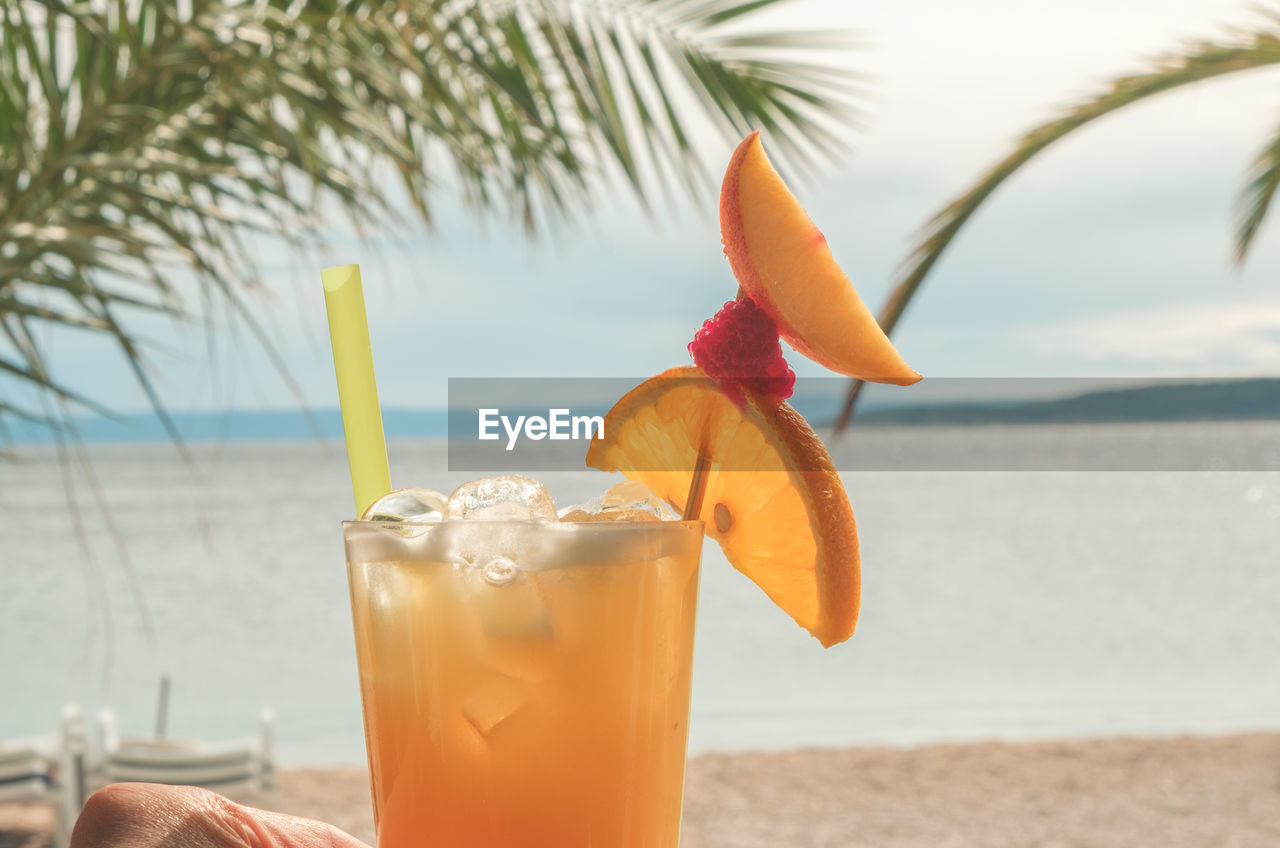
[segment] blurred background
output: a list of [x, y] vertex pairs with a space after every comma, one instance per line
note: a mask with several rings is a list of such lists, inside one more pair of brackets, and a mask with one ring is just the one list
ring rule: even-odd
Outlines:
[[[715, 190], [733, 145], [754, 127], [870, 307], [896, 319], [894, 343], [925, 378], [1218, 378], [1274, 376], [1280, 356], [1280, 238], [1264, 212], [1280, 179], [1275, 80], [1280, 28], [1272, 9], [1234, 0], [1030, 2], [516, 3], [513, 21], [539, 35], [526, 56], [509, 48], [501, 16], [481, 3], [438, 32], [433, 4], [396, 16], [395, 4], [185, 4], [55, 13], [56, 4], [0, 2], [0, 426], [0, 739], [50, 731], [64, 702], [114, 706], [127, 733], [150, 733], [159, 675], [174, 675], [170, 733], [203, 739], [252, 734], [260, 706], [278, 712], [278, 756], [285, 766], [362, 765], [363, 740], [338, 525], [352, 509], [318, 274], [326, 264], [361, 263], [382, 404], [413, 415], [445, 406], [448, 377], [643, 377], [684, 361], [692, 332], [737, 291], [720, 246]], [[1198, 472], [858, 472], [844, 475], [863, 542], [863, 617], [850, 643], [824, 652], [710, 547], [705, 555], [690, 746], [697, 752], [1280, 730], [1277, 540], [1280, 530], [1277, 420], [1256, 420], [1232, 430], [1176, 421], [1125, 424], [1209, 459]], [[442, 435], [407, 424], [389, 444], [393, 482], [448, 491], [467, 477], [448, 471]], [[545, 475], [560, 505], [586, 499], [608, 482], [587, 471]], [[1242, 444], [1246, 460], [1214, 472], [1213, 447]], [[823, 376], [822, 368], [788, 352], [800, 377]], [[1033, 435], [1050, 454], [1061, 432], [1047, 425]], [[176, 70], [167, 76], [147, 65], [165, 50]], [[963, 451], [962, 430], [930, 435]], [[857, 416], [841, 445], [860, 439]]]

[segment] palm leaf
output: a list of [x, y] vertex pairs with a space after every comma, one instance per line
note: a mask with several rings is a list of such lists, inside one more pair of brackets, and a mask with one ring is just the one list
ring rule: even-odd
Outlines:
[[1280, 128], [1258, 155], [1254, 162], [1240, 202], [1241, 212], [1237, 229], [1235, 255], [1237, 263], [1243, 263], [1258, 231], [1266, 216], [1280, 183]]
[[[1272, 32], [1256, 32], [1233, 41], [1199, 43], [1183, 54], [1157, 60], [1150, 71], [1116, 79], [1106, 91], [1068, 108], [1064, 114], [1026, 133], [1007, 156], [979, 177], [973, 185], [934, 216], [925, 227], [917, 245], [909, 255], [877, 318], [887, 334], [892, 331], [930, 272], [964, 226], [1002, 184], [1050, 146], [1095, 121], [1125, 107], [1192, 84], [1280, 63], [1280, 36]], [[1274, 193], [1277, 176], [1274, 165], [1280, 154], [1280, 138], [1259, 157], [1256, 176], [1246, 194], [1247, 207], [1239, 231], [1237, 255], [1243, 257]], [[835, 426], [838, 434], [848, 426], [862, 383], [854, 380]]]
[[[225, 311], [252, 332], [285, 374], [254, 314], [250, 293], [264, 287], [245, 239], [275, 241], [308, 258], [320, 249], [321, 208], [336, 206], [356, 233], [400, 232], [407, 207], [429, 227], [444, 187], [452, 185], [475, 214], [519, 220], [532, 233], [585, 212], [605, 179], [617, 172], [646, 204], [655, 185], [667, 192], [704, 192], [711, 184], [689, 127], [707, 119], [726, 137], [764, 126], [796, 167], [809, 167], [840, 149], [837, 128], [852, 122], [859, 89], [852, 75], [796, 54], [839, 46], [829, 35], [751, 32], [750, 17], [781, 0], [484, 0], [408, 3], [397, 0], [261, 0], [194, 0], [181, 12], [170, 0], [0, 0], [0, 311], [0, 361], [6, 381], [51, 392], [63, 401], [43, 419], [102, 406], [51, 372], [34, 327], [54, 324], [98, 335], [122, 354], [154, 408], [167, 422], [145, 345], [129, 330], [136, 310], [160, 310], [209, 334]], [[397, 175], [406, 203], [387, 197], [382, 173]], [[0, 402], [0, 442], [5, 421], [19, 406]]]

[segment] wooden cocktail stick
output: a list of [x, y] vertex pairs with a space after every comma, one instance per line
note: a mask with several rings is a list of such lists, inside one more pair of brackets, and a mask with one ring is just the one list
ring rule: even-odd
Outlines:
[[711, 461], [704, 451], [700, 450], [693, 472], [682, 518], [684, 520], [697, 520], [700, 514], [705, 493], [706, 480]]

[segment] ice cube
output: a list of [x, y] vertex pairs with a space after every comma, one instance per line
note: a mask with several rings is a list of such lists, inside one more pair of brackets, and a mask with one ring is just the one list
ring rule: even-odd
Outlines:
[[479, 689], [466, 700], [462, 707], [462, 714], [482, 737], [488, 737], [496, 728], [515, 714], [530, 701], [530, 697], [526, 685], [519, 681], [498, 673], [494, 673], [480, 685]]
[[492, 639], [540, 640], [554, 637], [551, 620], [537, 587], [525, 572], [512, 560], [503, 556], [494, 556], [477, 563], [482, 582], [473, 583], [468, 603], [476, 610], [486, 636]]
[[482, 574], [486, 582], [495, 585], [502, 585], [508, 583], [518, 575], [519, 570], [515, 563], [505, 557], [498, 556], [489, 560], [482, 568]]
[[447, 517], [452, 519], [500, 521], [509, 520], [557, 521], [557, 509], [548, 491], [537, 481], [518, 475], [506, 476], [480, 479], [461, 485], [447, 500]]
[[595, 512], [588, 512], [578, 509], [568, 512], [560, 518], [562, 522], [577, 523], [600, 522], [655, 522], [663, 520], [647, 509], [614, 509]]
[[560, 512], [560, 520], [564, 522], [616, 521], [664, 521], [677, 520], [677, 516], [660, 496], [645, 484], [638, 481], [626, 480], [613, 486], [601, 495], [584, 503], [568, 507]]
[[[445, 517], [446, 499], [444, 495], [426, 488], [407, 488], [391, 492], [375, 501], [364, 513], [361, 520], [368, 521], [398, 523], [408, 525], [423, 525], [439, 522]], [[422, 533], [423, 528], [413, 528]]]

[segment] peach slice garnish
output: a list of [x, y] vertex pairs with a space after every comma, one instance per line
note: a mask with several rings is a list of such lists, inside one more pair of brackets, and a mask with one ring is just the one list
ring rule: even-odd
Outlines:
[[757, 130], [742, 141], [733, 154], [723, 180], [720, 199], [720, 221], [724, 249], [733, 272], [744, 292], [766, 310], [778, 325], [780, 335], [798, 352], [831, 370], [854, 378], [908, 386], [922, 378], [903, 360], [832, 255], [825, 239], [768, 161]]

